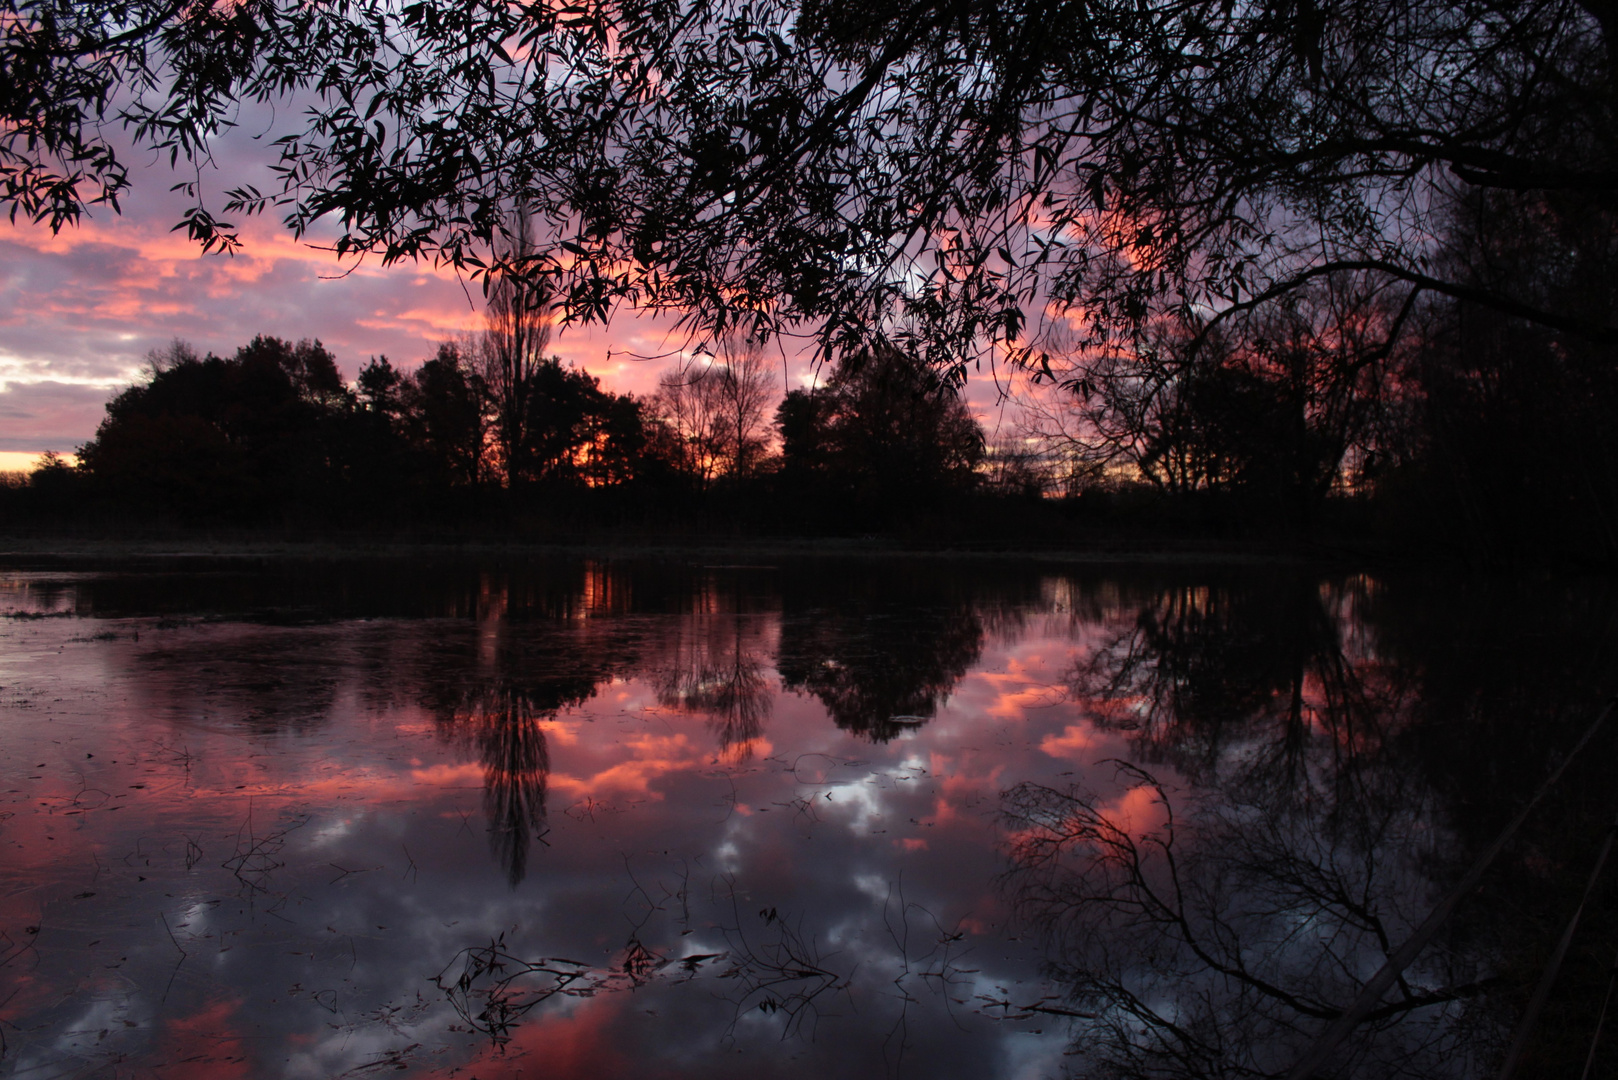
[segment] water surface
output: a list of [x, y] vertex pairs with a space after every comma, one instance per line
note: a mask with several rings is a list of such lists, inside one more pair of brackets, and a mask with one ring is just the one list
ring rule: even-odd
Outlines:
[[[0, 571], [0, 1024], [8, 1076], [123, 1076], [533, 1075], [1038, 1077], [1077, 1074], [1188, 1076], [1284, 1073], [1568, 751], [1615, 675], [1612, 598], [1603, 584], [1397, 581], [1296, 571], [1109, 571], [905, 560], [740, 566], [579, 559], [496, 563], [265, 563]], [[1345, 1076], [1483, 1076], [1497, 1059], [1577, 897], [1612, 809], [1603, 734], [1339, 1059]], [[1582, 1067], [1611, 954], [1612, 918], [1592, 913], [1531, 1054]]]

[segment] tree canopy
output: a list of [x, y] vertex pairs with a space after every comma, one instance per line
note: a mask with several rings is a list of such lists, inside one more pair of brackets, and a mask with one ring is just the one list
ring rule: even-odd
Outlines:
[[[828, 353], [849, 354], [886, 339], [952, 371], [992, 346], [1039, 363], [1038, 322], [1054, 312], [1099, 341], [1169, 310], [1215, 316], [1281, 296], [1326, 273], [1365, 272], [1590, 339], [1613, 342], [1611, 209], [1618, 176], [1612, 57], [1618, 8], [1601, 0], [1013, 0], [997, 3], [896, 0], [406, 0], [5, 0], [0, 35], [0, 195], [11, 210], [60, 227], [127, 188], [129, 145], [202, 160], [248, 104], [274, 106], [271, 186], [239, 186], [214, 205], [196, 184], [185, 226], [205, 248], [233, 248], [237, 214], [275, 212], [299, 235], [325, 217], [339, 226], [338, 252], [393, 260], [422, 257], [545, 283], [568, 319], [603, 318], [620, 304], [677, 312], [696, 333], [812, 331]], [[1545, 273], [1529, 281], [1483, 256], [1503, 243], [1455, 246], [1452, 235], [1504, 206], [1536, 226]], [[532, 246], [500, 242], [509, 206], [530, 209], [537, 227]]]
[[527, 410], [515, 459], [506, 457], [499, 430], [501, 404], [457, 343], [442, 343], [434, 356], [408, 373], [377, 357], [362, 368], [354, 388], [344, 383], [332, 355], [317, 341], [289, 342], [261, 335], [229, 357], [199, 356], [181, 341], [151, 356], [151, 377], [113, 397], [94, 438], [79, 450], [81, 495], [132, 514], [237, 523], [285, 519], [381, 521], [416, 515], [446, 519], [467, 514], [505, 492], [521, 507], [550, 496], [581, 496], [589, 490], [645, 485], [645, 476], [669, 471], [652, 444], [661, 433], [638, 399], [602, 390], [594, 377], [549, 357], [536, 365], [521, 396]]
[[152, 356], [151, 380], [126, 389], [110, 401], [95, 437], [78, 451], [83, 471], [131, 502], [229, 519], [283, 503], [294, 495], [316, 500], [330, 497], [340, 471], [335, 465], [353, 440], [343, 421], [349, 396], [331, 354], [318, 342], [292, 343], [260, 335], [229, 358], [199, 357], [181, 341]]
[[969, 490], [976, 482], [985, 447], [984, 433], [964, 402], [932, 372], [896, 349], [860, 352], [845, 357], [822, 387], [791, 390], [777, 408], [776, 423], [782, 439], [782, 478], [788, 483], [835, 494], [856, 504], [899, 507]]

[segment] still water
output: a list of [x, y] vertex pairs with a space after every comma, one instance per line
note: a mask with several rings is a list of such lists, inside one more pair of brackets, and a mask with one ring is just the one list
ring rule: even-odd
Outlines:
[[[1401, 580], [1292, 570], [1130, 570], [892, 560], [751, 565], [557, 559], [496, 562], [251, 562], [0, 569], [0, 1068], [4, 1076], [327, 1077], [400, 1072], [425, 1076], [971, 1077], [1284, 1075], [1562, 761], [1618, 682], [1614, 594], [1608, 583]], [[1615, 808], [1612, 732], [1600, 728], [1445, 925], [1331, 1060], [1339, 1076], [1483, 1076], [1496, 1067], [1578, 901]], [[1597, 1026], [1618, 931], [1613, 891], [1601, 878], [1527, 1047], [1523, 1074], [1579, 1075]], [[1618, 1063], [1603, 1041], [1592, 1076]]]

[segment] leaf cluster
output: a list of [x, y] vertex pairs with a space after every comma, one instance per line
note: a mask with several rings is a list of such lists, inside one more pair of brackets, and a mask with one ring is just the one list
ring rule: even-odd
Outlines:
[[[1359, 270], [1589, 336], [1612, 338], [1609, 317], [1494, 288], [1447, 271], [1438, 260], [1444, 209], [1465, 192], [1578, 193], [1609, 202], [1618, 179], [1607, 7], [1573, 0], [1372, 1], [1013, 0], [1009, 3], [815, 0], [299, 0], [6, 0], [0, 15], [0, 191], [11, 210], [61, 228], [95, 202], [114, 204], [130, 180], [118, 124], [140, 145], [200, 163], [248, 105], [278, 106], [271, 186], [235, 188], [216, 212], [190, 184], [194, 204], [181, 224], [206, 248], [230, 250], [241, 241], [228, 215], [276, 211], [298, 236], [331, 219], [340, 256], [437, 260], [477, 274], [545, 281], [567, 319], [603, 319], [620, 305], [674, 312], [694, 334], [812, 332], [828, 356], [891, 340], [960, 379], [970, 359], [1005, 355], [1039, 367], [1041, 322], [1054, 311], [1097, 338], [1140, 326], [1154, 311], [1217, 312], [1261, 304], [1323, 274]], [[509, 205], [531, 209], [541, 234], [532, 248], [499, 243]]]

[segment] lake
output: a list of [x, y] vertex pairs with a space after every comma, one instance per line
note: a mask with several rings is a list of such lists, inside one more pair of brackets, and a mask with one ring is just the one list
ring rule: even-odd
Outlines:
[[1493, 1076], [1589, 885], [1580, 922], [1521, 1046], [1521, 1075], [1580, 1075], [1597, 1034], [1592, 1076], [1618, 1066], [1606, 1000], [1618, 936], [1618, 890], [1593, 868], [1618, 806], [1612, 770], [1617, 722], [1592, 723], [1618, 684], [1618, 594], [1611, 582], [1331, 573], [1298, 567], [1107, 567], [935, 558], [813, 559], [731, 555], [716, 558], [158, 559], [96, 565], [14, 561], [0, 568], [0, 1074], [13, 1076], [318, 1077], [350, 1076], [969, 1077], [1286, 1075], [1530, 802], [1534, 805], [1421, 949], [1330, 1055], [1332, 1076]]

